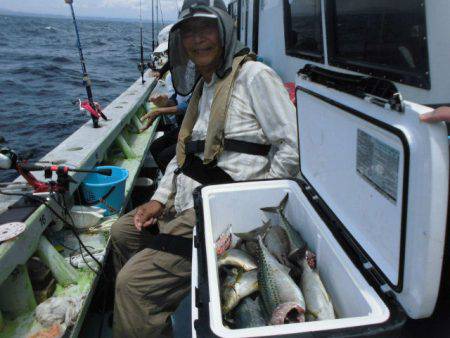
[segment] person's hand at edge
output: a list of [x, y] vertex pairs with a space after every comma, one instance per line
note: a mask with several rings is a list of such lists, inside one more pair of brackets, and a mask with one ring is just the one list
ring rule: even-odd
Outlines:
[[441, 106], [432, 112], [421, 115], [420, 116], [420, 120], [423, 122], [433, 123], [436, 122], [450, 122], [450, 107], [445, 106]]
[[163, 94], [159, 94], [159, 95], [152, 96], [149, 101], [153, 103], [157, 106], [159, 107], [163, 107], [167, 106], [169, 99], [167, 95]]
[[142, 129], [140, 129], [140, 132], [142, 132], [148, 129], [153, 123], [157, 117], [160, 113], [158, 109], [144, 115], [141, 119], [141, 120], [143, 123], [146, 119], [147, 121]]

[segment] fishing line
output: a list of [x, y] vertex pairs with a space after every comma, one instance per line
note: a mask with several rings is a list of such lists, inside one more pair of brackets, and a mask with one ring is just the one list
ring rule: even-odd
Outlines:
[[[84, 249], [93, 260], [98, 264], [101, 269], [102, 266], [100, 262], [99, 262], [87, 248], [81, 239], [76, 231], [75, 226], [69, 223], [68, 221], [52, 208], [45, 198], [40, 197], [28, 194], [15, 193], [11, 193], [0, 190], [0, 194], [8, 196], [19, 196], [33, 200], [43, 204], [59, 219], [66, 225], [67, 225], [74, 235], [78, 241], [80, 246]], [[53, 199], [58, 205], [58, 206], [62, 207], [57, 201]], [[98, 271], [93, 270], [97, 275]]]
[[161, 0], [158, 0], [159, 4], [161, 19], [162, 26], [165, 26], [165, 22], [164, 21], [162, 7], [160, 1]]
[[98, 274], [88, 263], [85, 258], [81, 247], [82, 246], [83, 248], [98, 265], [100, 269], [102, 266], [101, 264], [87, 248], [89, 247], [87, 245], [86, 247], [79, 236], [78, 238], [78, 234], [75, 234], [76, 230], [75, 229], [75, 223], [70, 212], [70, 211], [67, 206], [66, 200], [64, 195], [62, 195], [62, 204], [59, 204], [57, 200], [54, 197], [54, 201], [62, 208], [65, 213], [69, 218], [72, 224], [73, 230], [72, 230], [74, 234], [77, 238], [79, 242], [80, 246], [80, 254], [82, 259], [86, 265], [89, 269], [97, 274]]

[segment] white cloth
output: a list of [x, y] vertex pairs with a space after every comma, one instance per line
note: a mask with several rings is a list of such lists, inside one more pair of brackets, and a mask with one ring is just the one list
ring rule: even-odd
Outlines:
[[172, 76], [170, 71], [168, 71], [166, 76], [164, 80], [167, 92], [168, 97], [171, 97], [174, 93], [175, 95], [175, 90], [172, 83]]
[[[271, 152], [267, 157], [225, 151], [218, 157], [218, 165], [236, 181], [271, 178], [295, 177], [299, 169], [299, 159], [298, 155], [296, 111], [280, 78], [271, 68], [259, 62], [250, 61], [244, 64], [236, 80], [229, 107], [225, 131], [225, 138], [240, 140], [263, 144], [269, 144], [273, 146]], [[151, 198], [165, 204], [171, 194], [175, 192], [175, 206], [177, 213], [193, 207], [193, 200], [192, 193], [200, 184], [183, 174], [173, 175], [178, 166], [175, 157], [169, 164], [157, 190]], [[215, 75], [209, 84], [205, 83], [199, 105], [199, 116], [192, 133], [192, 140], [205, 140], [216, 80]]]
[[168, 42], [169, 38], [169, 34], [171, 29], [173, 26], [173, 24], [166, 26], [162, 29], [160, 31], [158, 34], [158, 44], [161, 44], [165, 42]]

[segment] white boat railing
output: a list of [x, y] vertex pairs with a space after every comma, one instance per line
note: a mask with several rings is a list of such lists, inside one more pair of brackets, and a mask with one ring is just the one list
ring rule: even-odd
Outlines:
[[[114, 143], [122, 152], [124, 159], [117, 161], [113, 164], [127, 168], [130, 172], [126, 187], [126, 202], [129, 199], [133, 185], [144, 162], [150, 144], [155, 134], [156, 124], [143, 133], [138, 132], [130, 134], [127, 130], [130, 124], [135, 131], [140, 129], [141, 125], [137, 114], [141, 114], [146, 107], [146, 102], [158, 81], [147, 72], [144, 77], [146, 81], [143, 85], [140, 78], [103, 110], [109, 120], [100, 122], [102, 128], [94, 129], [90, 121], [86, 123], [40, 160], [48, 162], [62, 163], [75, 167], [91, 168], [108, 157], [108, 151]], [[18, 280], [29, 281], [25, 265], [28, 260], [41, 246], [42, 238], [46, 241], [42, 233], [55, 217], [45, 205], [40, 205], [25, 221], [26, 227], [25, 231], [12, 241], [1, 243], [0, 248], [0, 306], [3, 300], [10, 298], [5, 293], [11, 294], [15, 292], [11, 287], [11, 280], [12, 272]], [[6, 196], [0, 196], [0, 215], [18, 201], [20, 197]], [[77, 182], [70, 185], [69, 195], [75, 191], [86, 174], [80, 173], [70, 173], [71, 177]], [[44, 179], [43, 173], [36, 173], [37, 179]], [[8, 290], [5, 289], [5, 285], [9, 285]], [[19, 289], [18, 295], [22, 293]], [[58, 210], [58, 206], [53, 206]]]

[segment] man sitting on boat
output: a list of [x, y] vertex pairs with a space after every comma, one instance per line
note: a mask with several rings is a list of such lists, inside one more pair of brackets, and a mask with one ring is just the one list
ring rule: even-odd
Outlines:
[[119, 337], [160, 337], [168, 333], [168, 318], [190, 289], [191, 261], [181, 253], [177, 245], [163, 245], [160, 249], [155, 249], [153, 231], [158, 223], [160, 233], [173, 238], [191, 238], [195, 220], [193, 190], [202, 184], [262, 179], [294, 177], [298, 174], [298, 154], [295, 109], [281, 80], [273, 70], [261, 63], [238, 41], [233, 19], [228, 14], [222, 0], [211, 1], [207, 0], [185, 0], [179, 20], [170, 31], [169, 57], [174, 86], [178, 94], [187, 95], [192, 92], [191, 100], [180, 130], [176, 155], [169, 164], [157, 190], [149, 202], [120, 218], [112, 227], [112, 239], [115, 266], [117, 273], [114, 318], [114, 336]]

